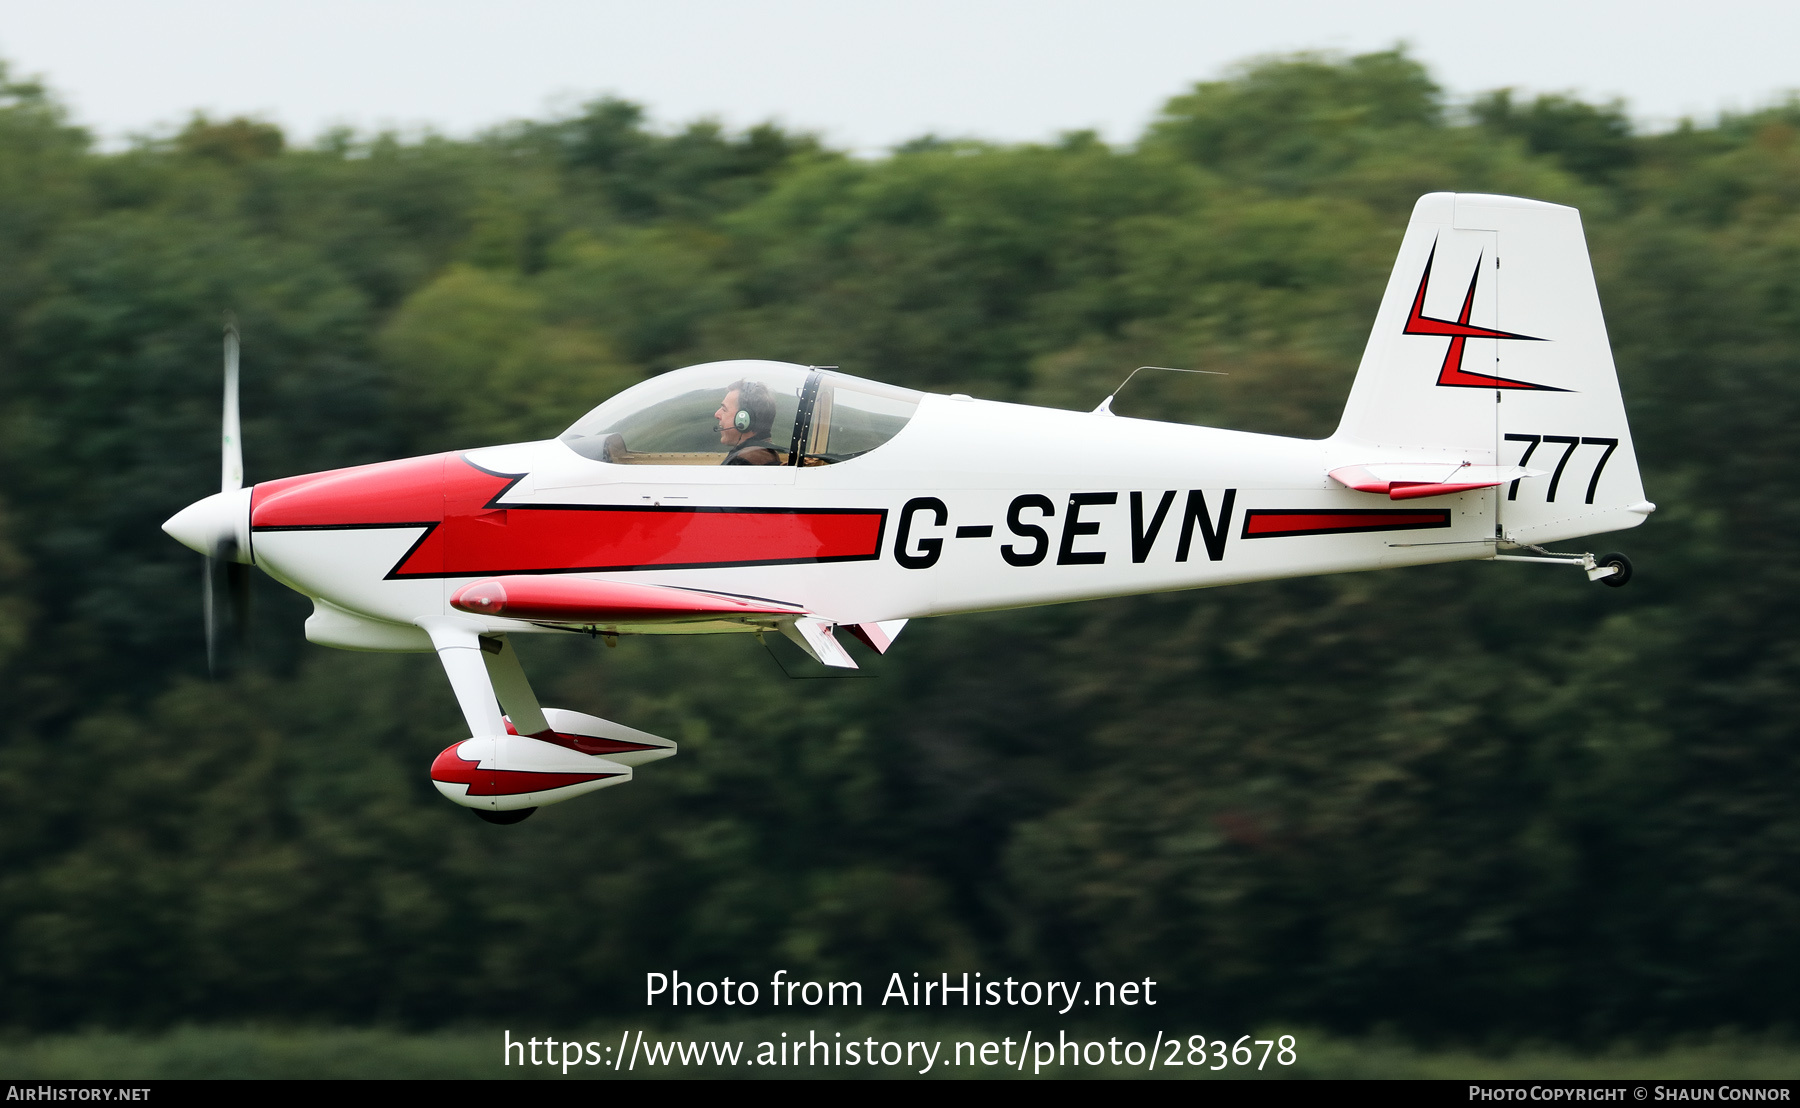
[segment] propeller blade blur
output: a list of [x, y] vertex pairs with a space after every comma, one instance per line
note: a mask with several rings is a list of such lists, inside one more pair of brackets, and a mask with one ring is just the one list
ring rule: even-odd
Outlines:
[[224, 395], [221, 445], [222, 449], [221, 491], [234, 491], [243, 486], [243, 466], [239, 406], [239, 337], [234, 318], [228, 314], [224, 332]]
[[195, 503], [164, 524], [165, 531], [205, 554], [203, 570], [203, 612], [209, 675], [218, 676], [226, 667], [227, 658], [234, 660], [248, 650], [250, 605], [250, 567], [238, 538], [239, 525], [247, 527], [247, 495], [225, 496], [243, 491], [243, 467], [239, 405], [239, 337], [234, 317], [227, 313], [223, 336], [224, 386], [221, 438], [221, 495]]
[[239, 550], [234, 540], [225, 540], [219, 544], [217, 550], [204, 559], [203, 606], [209, 675], [216, 677], [230, 670], [248, 653], [251, 603], [250, 586], [250, 566], [238, 560]]

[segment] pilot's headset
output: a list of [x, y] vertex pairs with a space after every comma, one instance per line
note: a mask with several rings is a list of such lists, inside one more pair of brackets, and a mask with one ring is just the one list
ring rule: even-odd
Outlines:
[[739, 395], [738, 410], [733, 419], [733, 426], [736, 431], [767, 434], [774, 421], [776, 410], [774, 398], [767, 386], [760, 381], [741, 381], [734, 387]]

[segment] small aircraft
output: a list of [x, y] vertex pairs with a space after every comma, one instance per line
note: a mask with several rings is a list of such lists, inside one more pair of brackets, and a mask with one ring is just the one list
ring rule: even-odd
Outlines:
[[782, 634], [826, 666], [856, 667], [843, 635], [885, 653], [909, 619], [1308, 575], [1469, 560], [1569, 563], [1611, 587], [1630, 580], [1625, 556], [1549, 552], [1543, 544], [1638, 526], [1655, 509], [1643, 492], [1578, 211], [1529, 199], [1436, 192], [1418, 200], [1337, 431], [1316, 441], [1114, 416], [1110, 396], [1088, 413], [915, 392], [819, 367], [753, 360], [701, 364], [648, 379], [603, 402], [555, 439], [425, 456], [243, 485], [237, 409], [237, 337], [228, 328], [222, 490], [172, 516], [163, 529], [223, 568], [237, 596], [252, 564], [315, 602], [306, 638], [344, 650], [436, 652], [470, 730], [432, 762], [430, 777], [442, 794], [492, 823], [516, 823], [539, 807], [629, 781], [636, 767], [675, 754], [674, 742], [597, 717], [539, 705], [510, 641], [517, 634]]

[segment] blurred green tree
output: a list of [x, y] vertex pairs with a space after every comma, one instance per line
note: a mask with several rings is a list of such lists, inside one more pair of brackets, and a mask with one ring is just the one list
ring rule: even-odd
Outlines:
[[1637, 161], [1638, 150], [1632, 141], [1633, 127], [1621, 100], [1597, 107], [1567, 95], [1540, 95], [1527, 104], [1515, 102], [1513, 89], [1499, 89], [1476, 99], [1469, 111], [1480, 125], [1492, 131], [1521, 138], [1532, 153], [1554, 156], [1573, 173], [1589, 180], [1606, 181]]

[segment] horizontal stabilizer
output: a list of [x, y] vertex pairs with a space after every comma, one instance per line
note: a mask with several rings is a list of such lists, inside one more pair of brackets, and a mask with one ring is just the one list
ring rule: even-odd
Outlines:
[[1394, 501], [1452, 494], [1493, 487], [1526, 477], [1539, 476], [1542, 472], [1517, 466], [1506, 467], [1465, 463], [1408, 463], [1378, 463], [1340, 467], [1330, 471], [1330, 477], [1341, 485], [1363, 492], [1384, 494]]
[[511, 575], [478, 581], [456, 591], [450, 605], [463, 612], [535, 622], [599, 625], [656, 623], [745, 622], [769, 625], [772, 619], [789, 618], [806, 613], [802, 607], [773, 600], [726, 595], [676, 587], [555, 575]]

